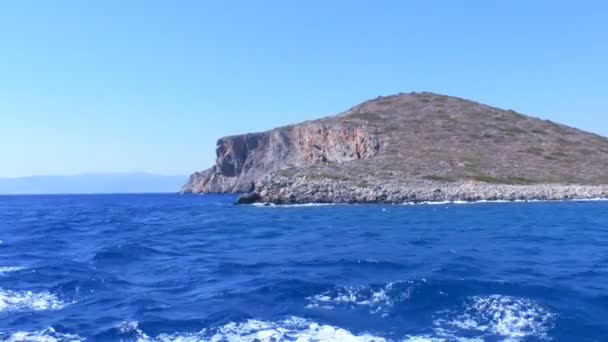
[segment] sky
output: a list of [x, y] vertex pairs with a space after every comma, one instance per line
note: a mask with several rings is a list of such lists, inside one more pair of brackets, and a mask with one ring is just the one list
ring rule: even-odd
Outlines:
[[216, 140], [222, 136], [262, 130], [337, 113], [370, 98], [401, 92], [428, 91], [458, 96], [574, 126], [608, 136], [608, 1], [367, 1], [356, 0], [258, 1], [153, 1], [108, 0], [100, 1], [0, 1], [0, 177], [139, 171], [181, 176], [213, 165]]

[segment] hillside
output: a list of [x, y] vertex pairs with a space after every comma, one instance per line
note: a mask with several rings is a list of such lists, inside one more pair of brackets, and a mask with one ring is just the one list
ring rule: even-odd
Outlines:
[[[306, 185], [316, 184], [310, 192], [333, 192], [335, 186], [368, 189], [373, 200], [377, 189], [384, 187], [423, 186], [436, 190], [456, 185], [541, 185], [550, 184], [573, 185], [608, 185], [608, 139], [570, 127], [458, 98], [430, 93], [410, 93], [378, 98], [360, 104], [339, 115], [274, 129], [266, 132], [222, 138], [218, 141], [216, 165], [209, 169], [192, 175], [182, 191], [194, 193], [238, 193], [255, 191], [258, 196], [264, 187], [266, 193], [281, 189], [285, 193], [279, 202], [300, 202], [301, 190], [293, 189], [293, 184]], [[331, 194], [321, 196], [323, 201], [332, 201]], [[338, 198], [334, 201], [343, 201], [347, 198]]]

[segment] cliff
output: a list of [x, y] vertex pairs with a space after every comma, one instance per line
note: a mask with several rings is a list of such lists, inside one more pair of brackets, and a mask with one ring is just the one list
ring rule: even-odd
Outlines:
[[380, 144], [377, 135], [362, 124], [344, 124], [335, 119], [316, 121], [276, 129], [266, 132], [221, 138], [217, 143], [216, 152], [216, 165], [204, 171], [194, 173], [184, 187], [182, 192], [193, 193], [240, 193], [252, 191], [255, 183], [270, 173], [286, 167], [299, 167], [321, 163], [341, 163], [375, 157], [379, 150]]
[[[241, 201], [268, 201], [282, 203], [313, 202], [366, 202], [414, 200], [475, 199], [477, 194], [485, 191], [489, 194], [480, 198], [563, 198], [601, 196], [608, 181], [608, 139], [570, 127], [458, 98], [428, 93], [410, 93], [378, 98], [360, 104], [339, 115], [275, 129], [266, 132], [221, 138], [218, 142], [216, 164], [210, 169], [193, 174], [182, 190], [188, 193], [251, 193]], [[554, 191], [544, 191], [542, 196], [532, 196], [528, 190], [538, 194], [539, 186], [551, 184]]]

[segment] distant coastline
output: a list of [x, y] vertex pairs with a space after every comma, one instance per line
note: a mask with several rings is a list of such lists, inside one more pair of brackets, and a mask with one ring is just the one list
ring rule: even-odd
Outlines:
[[183, 176], [167, 176], [138, 172], [136, 173], [109, 173], [69, 175], [35, 176], [8, 178], [0, 178], [0, 195], [52, 195], [75, 194], [111, 194], [134, 193], [175, 193], [187, 177]]

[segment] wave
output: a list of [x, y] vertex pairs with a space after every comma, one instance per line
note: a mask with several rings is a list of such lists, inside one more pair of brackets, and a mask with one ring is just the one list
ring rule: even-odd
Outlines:
[[[228, 323], [220, 326], [205, 328], [196, 332], [185, 332], [163, 333], [152, 337], [142, 330], [137, 321], [125, 321], [113, 328], [115, 340], [147, 342], [240, 341], [244, 342], [285, 341], [309, 341], [328, 342], [341, 341], [364, 342], [390, 342], [394, 341], [411, 342], [482, 342], [488, 340], [496, 340], [516, 342], [530, 339], [539, 340], [550, 340], [548, 334], [554, 323], [555, 314], [531, 300], [501, 295], [469, 297], [462, 305], [451, 309], [437, 312], [432, 324], [431, 331], [420, 334], [397, 337], [393, 334], [386, 336], [377, 335], [377, 332], [356, 332], [329, 324], [316, 322], [310, 319], [292, 316], [282, 320], [273, 321], [254, 319]], [[51, 328], [36, 332], [19, 332], [8, 334], [0, 334], [0, 341], [35, 341], [72, 342], [85, 340], [79, 336], [59, 333]], [[336, 303], [351, 303], [355, 305], [385, 305], [396, 282], [366, 295], [356, 291], [334, 299]]]
[[162, 334], [155, 337], [150, 337], [139, 329], [137, 322], [126, 322], [117, 327], [118, 331], [124, 334], [129, 334], [139, 342], [183, 342], [206, 341], [240, 341], [244, 342], [265, 341], [317, 341], [336, 342], [341, 341], [364, 342], [387, 342], [385, 338], [368, 334], [355, 334], [345, 329], [324, 324], [320, 324], [300, 317], [290, 317], [281, 321], [266, 321], [251, 319], [241, 323], [231, 322], [219, 327], [204, 329], [195, 333], [184, 333]]
[[126, 244], [119, 244], [102, 248], [95, 253], [91, 259], [92, 262], [99, 265], [114, 265], [120, 263], [131, 263], [144, 258], [163, 254], [163, 252], [158, 249], [135, 243], [128, 243]]
[[23, 331], [8, 333], [0, 333], [0, 340], [7, 342], [77, 342], [84, 341], [85, 339], [77, 335], [56, 332], [52, 327], [40, 331], [28, 332], [23, 332]]
[[473, 297], [466, 305], [463, 313], [450, 320], [440, 319], [435, 322], [439, 325], [443, 324], [463, 330], [483, 332], [487, 332], [513, 340], [517, 340], [528, 337], [534, 337], [542, 339], [548, 339], [547, 335], [553, 324], [555, 315], [532, 300], [507, 296], [493, 295], [485, 297]]
[[482, 341], [499, 339], [512, 342], [525, 340], [531, 338], [538, 340], [550, 340], [548, 334], [554, 323], [555, 314], [531, 300], [527, 299], [498, 295], [472, 297], [467, 300], [463, 307], [457, 310], [449, 310], [439, 313], [433, 324], [433, 333], [407, 337], [404, 341]]
[[59, 310], [71, 303], [67, 303], [59, 299], [56, 295], [46, 292], [35, 293], [30, 291], [26, 291], [20, 292], [0, 289], [0, 312], [7, 311], [45, 311], [49, 310], [52, 311]]
[[[481, 341], [498, 339], [510, 341], [518, 341], [532, 337], [539, 340], [549, 339], [548, 334], [554, 324], [556, 315], [548, 309], [529, 299], [500, 295], [470, 297], [463, 299], [460, 304], [435, 312], [429, 332], [418, 335], [405, 336], [405, 341]], [[415, 293], [422, 291], [427, 296], [428, 292], [423, 289], [430, 284], [423, 278], [419, 281], [410, 281], [392, 282], [383, 286], [375, 285], [356, 287], [338, 287], [306, 298], [308, 302], [307, 309], [316, 310], [354, 309], [366, 308], [372, 314], [380, 314], [385, 317], [396, 312], [405, 305], [416, 305], [416, 298], [421, 296]], [[439, 290], [440, 295], [445, 294]]]
[[7, 273], [16, 272], [21, 271], [25, 269], [24, 267], [16, 267], [7, 266], [3, 267], [0, 267], [0, 276], [1, 276]]
[[[379, 313], [386, 316], [395, 304], [410, 299], [414, 289], [418, 286], [419, 282], [409, 281], [405, 282], [391, 282], [382, 286], [375, 285], [356, 287], [338, 287], [328, 291], [306, 298], [309, 302], [307, 309], [321, 308], [322, 309], [333, 309], [340, 306], [349, 308], [364, 307], [368, 307], [371, 314], [375, 314]], [[421, 282], [427, 282], [423, 279]]]

